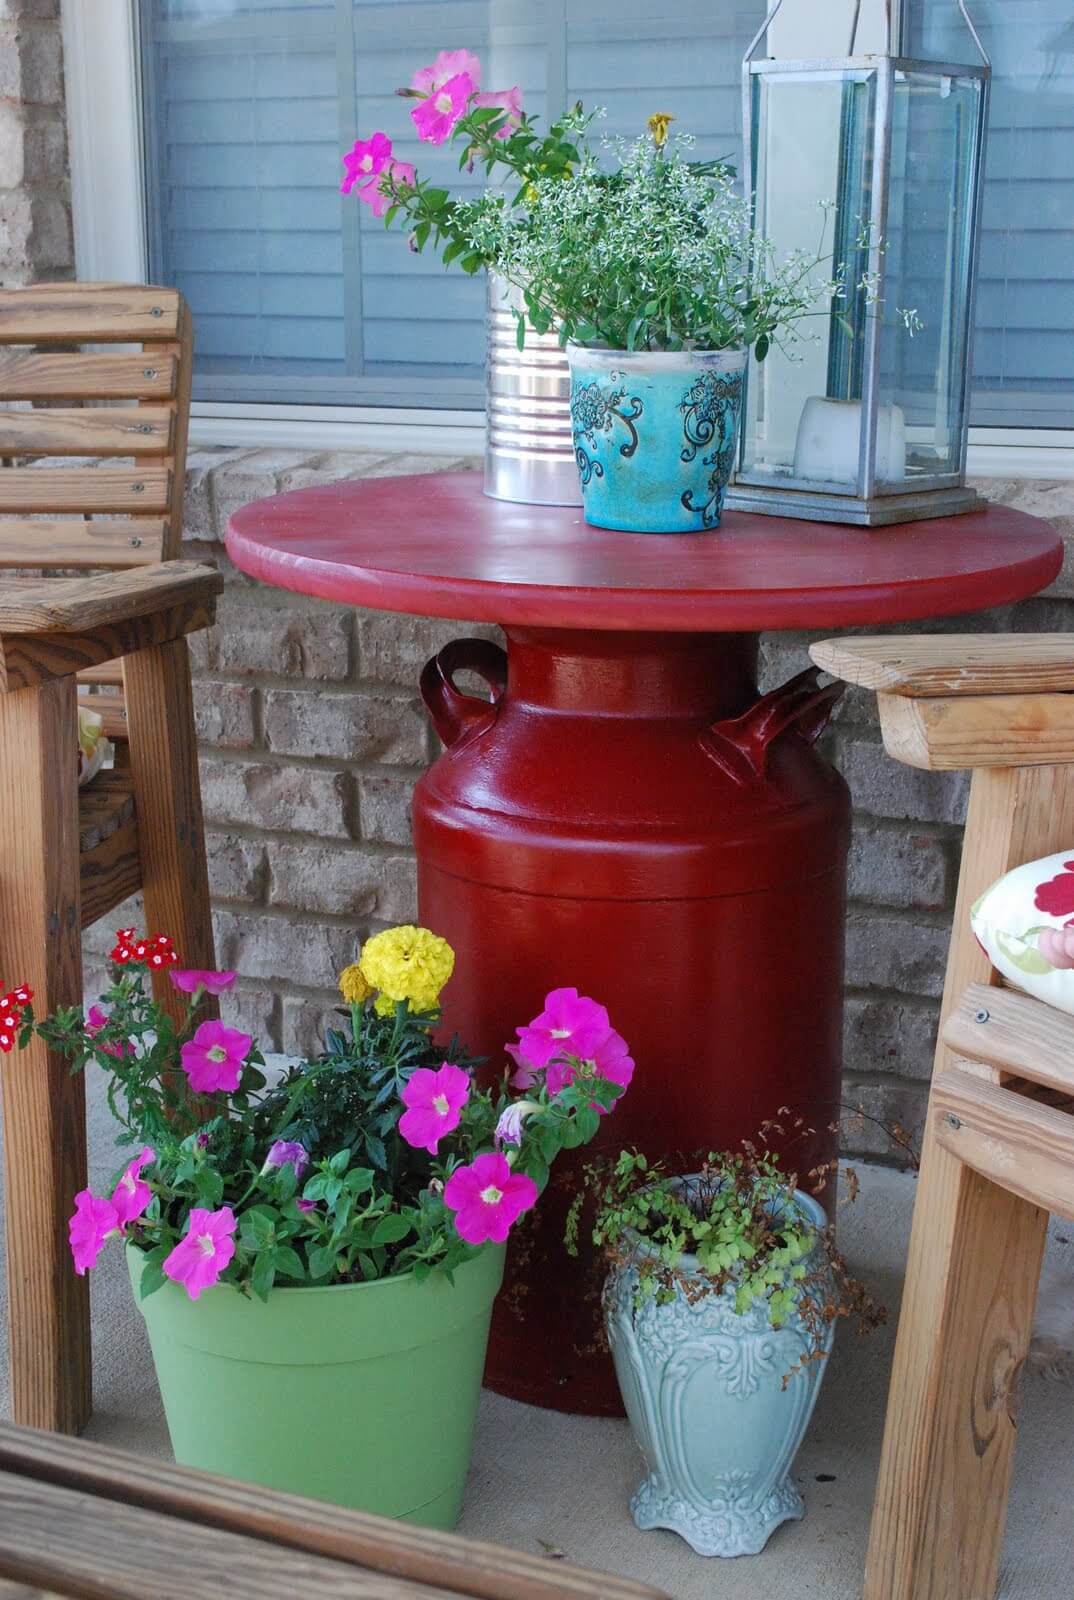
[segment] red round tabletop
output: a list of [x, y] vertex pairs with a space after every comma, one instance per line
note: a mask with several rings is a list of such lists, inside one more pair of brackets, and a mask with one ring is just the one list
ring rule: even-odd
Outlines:
[[226, 546], [237, 567], [270, 585], [378, 610], [537, 627], [684, 632], [731, 632], [885, 624], [974, 611], [1024, 598], [1049, 584], [1061, 565], [1061, 541], [1047, 522], [998, 505], [977, 513], [872, 529], [728, 511], [710, 534], [648, 535], [601, 530], [586, 523], [580, 509], [515, 505], [485, 497], [478, 473], [458, 472], [353, 481], [304, 489], [252, 503], [231, 516]]

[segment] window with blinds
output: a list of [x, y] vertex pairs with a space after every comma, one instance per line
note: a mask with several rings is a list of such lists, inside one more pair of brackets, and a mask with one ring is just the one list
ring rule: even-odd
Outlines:
[[[992, 67], [989, 131], [987, 139], [974, 346], [970, 423], [979, 426], [1074, 428], [1074, 105], [1074, 11], [1069, 0], [967, 0]], [[913, 55], [959, 60], [975, 60], [972, 42], [953, 0], [910, 0], [908, 48]]]
[[698, 140], [698, 154], [740, 160], [740, 61], [765, 9], [761, 0], [715, 4], [708, 0], [377, 0], [144, 0], [142, 46], [152, 277], [179, 287], [193, 306], [197, 337], [195, 393], [202, 399], [472, 407], [483, 405], [484, 283], [442, 266], [434, 253], [412, 254], [399, 227], [388, 229], [353, 198], [339, 196], [340, 152], [378, 127], [391, 134], [397, 155], [459, 193], [476, 192], [484, 177], [458, 172], [458, 148], [422, 145], [395, 90], [445, 48], [465, 47], [481, 56], [484, 88], [523, 86], [526, 109], [546, 122], [576, 100], [607, 107], [606, 133], [635, 135], [653, 110], [671, 111]]
[[[380, 126], [392, 136], [398, 156], [460, 193], [473, 192], [483, 179], [457, 171], [457, 150], [420, 145], [396, 89], [443, 48], [465, 47], [481, 56], [487, 89], [521, 84], [527, 109], [546, 121], [575, 100], [605, 107], [607, 134], [635, 134], [652, 110], [670, 110], [697, 137], [699, 156], [726, 156], [740, 166], [740, 60], [765, 11], [763, 0], [381, 0], [145, 0], [140, 6], [151, 269], [154, 280], [178, 285], [194, 307], [197, 329], [196, 394], [203, 399], [479, 408], [482, 402], [484, 284], [408, 250], [405, 237], [338, 192], [341, 150]], [[987, 426], [1074, 427], [1074, 248], [1074, 29], [1069, 0], [969, 0], [994, 71], [977, 307], [971, 423]], [[975, 59], [954, 0], [905, 0], [909, 52], [934, 58]]]

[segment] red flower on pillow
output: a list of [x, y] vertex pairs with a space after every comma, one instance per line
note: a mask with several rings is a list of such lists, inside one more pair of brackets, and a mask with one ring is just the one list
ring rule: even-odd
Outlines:
[[1035, 891], [1034, 903], [1036, 908], [1056, 917], [1069, 916], [1074, 913], [1074, 859], [1063, 863], [1064, 870], [1057, 876], [1040, 884]]

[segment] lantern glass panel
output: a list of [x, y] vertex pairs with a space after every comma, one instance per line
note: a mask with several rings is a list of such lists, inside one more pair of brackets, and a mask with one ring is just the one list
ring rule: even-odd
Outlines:
[[[876, 69], [835, 68], [755, 73], [752, 79], [752, 126], [757, 229], [771, 240], [777, 261], [795, 250], [818, 250], [827, 258], [813, 275], [818, 282], [833, 275], [835, 261], [846, 261], [847, 292], [828, 309], [825, 301], [760, 361], [750, 358], [739, 482], [763, 485], [789, 485], [844, 494], [857, 492], [862, 373], [868, 308], [866, 291], [858, 286], [869, 265], [868, 243], [873, 203], [872, 162], [879, 83]], [[834, 404], [817, 407], [823, 398]]]
[[[840, 276], [844, 289], [758, 361], [751, 357], [738, 479], [741, 484], [859, 496], [953, 486], [961, 481], [974, 227], [974, 194], [983, 116], [981, 73], [883, 59], [875, 67], [862, 63], [772, 66], [752, 74], [751, 108], [757, 228], [772, 241], [776, 256], [816, 248], [823, 226], [825, 262], [815, 277]], [[871, 455], [862, 449], [871, 413], [875, 418]]]
[[[872, 312], [879, 320], [877, 492], [902, 492], [919, 487], [921, 480], [957, 482], [962, 466], [975, 176], [981, 115], [982, 79], [916, 69], [894, 71], [887, 216], [883, 231], [883, 296]], [[906, 448], [885, 455], [881, 447], [885, 417], [894, 417]]]

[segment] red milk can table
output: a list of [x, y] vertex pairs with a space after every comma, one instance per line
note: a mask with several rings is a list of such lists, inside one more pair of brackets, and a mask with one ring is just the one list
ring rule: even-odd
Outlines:
[[[249, 505], [231, 517], [226, 548], [240, 569], [270, 584], [367, 608], [502, 624], [508, 652], [484, 640], [455, 641], [425, 668], [421, 690], [446, 750], [418, 785], [413, 809], [421, 920], [455, 946], [457, 970], [444, 995], [446, 1022], [499, 1073], [514, 1029], [537, 1013], [547, 989], [571, 984], [605, 1003], [638, 1063], [629, 1093], [602, 1126], [596, 1149], [636, 1144], [655, 1156], [735, 1146], [786, 1105], [816, 1131], [786, 1154], [798, 1172], [834, 1155], [839, 1096], [845, 878], [850, 809], [845, 782], [813, 748], [840, 691], [809, 672], [759, 698], [755, 678], [758, 631], [890, 624], [981, 609], [1034, 594], [1058, 573], [1062, 549], [1049, 524], [1007, 508], [874, 530], [729, 513], [715, 533], [658, 537], [594, 529], [576, 509], [517, 506], [483, 497], [476, 474], [448, 474], [359, 481], [302, 490]], [[620, 1411], [609, 1360], [598, 1347], [600, 1264], [566, 1259], [561, 1230], [578, 1169], [561, 1160], [537, 1214], [516, 1230], [490, 1347], [489, 1382], [515, 1397], [572, 1411]], [[485, 680], [486, 694], [462, 691], [455, 680], [464, 671]]]

